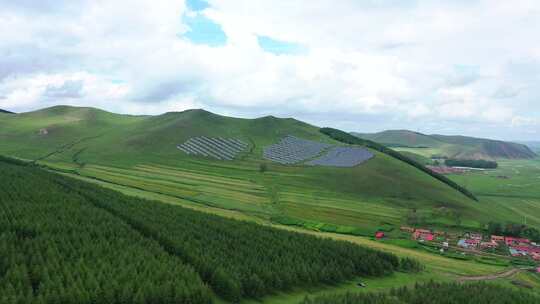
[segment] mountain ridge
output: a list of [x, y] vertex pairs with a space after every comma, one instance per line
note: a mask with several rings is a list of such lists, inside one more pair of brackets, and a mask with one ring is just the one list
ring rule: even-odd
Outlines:
[[[456, 158], [459, 159], [484, 159], [488, 160], [501, 159], [531, 159], [537, 157], [536, 153], [523, 144], [499, 140], [457, 135], [450, 136], [448, 135], [430, 134], [430, 135], [407, 130], [389, 130], [376, 133], [362, 133], [352, 132], [351, 134], [361, 138], [375, 141], [385, 145], [399, 149], [414, 149], [425, 156]], [[419, 151], [422, 149], [426, 149], [426, 151]], [[427, 156], [426, 153], [433, 153]]]

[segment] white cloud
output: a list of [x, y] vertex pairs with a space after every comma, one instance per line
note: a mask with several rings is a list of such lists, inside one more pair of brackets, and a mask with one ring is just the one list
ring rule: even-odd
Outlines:
[[[209, 8], [200, 13], [221, 25], [227, 36], [227, 44], [222, 47], [195, 45], [180, 36], [188, 29], [182, 22], [182, 14], [190, 14], [183, 1], [47, 1], [24, 5], [0, 0], [0, 28], [9, 29], [0, 32], [0, 97], [0, 107], [17, 110], [29, 110], [57, 103], [85, 104], [128, 113], [156, 113], [189, 107], [205, 107], [236, 115], [298, 115], [315, 123], [323, 115], [334, 119], [319, 122], [347, 128], [366, 128], [359, 120], [377, 117], [389, 123], [378, 127], [423, 128], [466, 132], [467, 124], [488, 123], [493, 136], [512, 125], [516, 135], [525, 127], [524, 121], [535, 121], [540, 110], [538, 84], [540, 67], [540, 41], [536, 37], [540, 22], [540, 4], [533, 0], [502, 1], [391, 1], [387, 4], [375, 1], [275, 1], [211, 0]], [[278, 56], [263, 52], [257, 42], [258, 34], [307, 46], [307, 53], [295, 56]], [[57, 94], [58, 100], [52, 100], [47, 88], [60, 88], [70, 81], [80, 81], [80, 94]]]

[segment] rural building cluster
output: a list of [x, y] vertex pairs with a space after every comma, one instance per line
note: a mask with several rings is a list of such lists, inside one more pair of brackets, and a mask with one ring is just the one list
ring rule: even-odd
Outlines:
[[[422, 243], [424, 242], [439, 243], [441, 252], [451, 248], [475, 252], [491, 251], [497, 249], [513, 257], [521, 257], [530, 258], [536, 261], [540, 261], [540, 244], [533, 242], [526, 238], [493, 235], [489, 236], [474, 232], [468, 232], [460, 236], [450, 234], [448, 232], [402, 226], [400, 229], [401, 232], [409, 234], [411, 239]], [[385, 233], [378, 230], [375, 234], [375, 238], [380, 240], [386, 237]]]
[[540, 246], [526, 238], [519, 238], [515, 237], [491, 235], [488, 239], [484, 240], [481, 234], [472, 233], [466, 234], [467, 238], [460, 239], [458, 242], [458, 246], [468, 249], [483, 250], [483, 249], [496, 248], [502, 246], [506, 246], [510, 255], [514, 257], [518, 257], [522, 256], [529, 257], [537, 261], [540, 261]]

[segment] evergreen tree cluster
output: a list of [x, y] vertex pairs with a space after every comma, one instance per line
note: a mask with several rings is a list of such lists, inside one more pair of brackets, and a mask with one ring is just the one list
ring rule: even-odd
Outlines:
[[478, 200], [470, 191], [443, 175], [435, 172], [429, 169], [422, 164], [400, 153], [381, 144], [368, 140], [359, 138], [343, 131], [331, 128], [321, 128], [320, 132], [338, 141], [348, 144], [365, 146], [385, 154], [402, 161], [428, 174], [458, 191], [477, 202]]
[[300, 304], [428, 304], [436, 304], [440, 303], [449, 304], [527, 304], [533, 304], [540, 303], [540, 298], [534, 295], [495, 285], [483, 283], [464, 284], [450, 283], [439, 283], [432, 282], [424, 284], [418, 284], [411, 288], [405, 287], [391, 290], [389, 293], [349, 293], [338, 295], [327, 295], [318, 297], [313, 299], [309, 298], [304, 299]]
[[0, 250], [0, 303], [7, 304], [78, 303], [211, 303], [210, 290], [202, 281], [194, 269], [178, 258], [167, 253], [156, 241], [147, 238], [108, 212], [96, 207], [85, 198], [72, 192], [68, 192], [48, 177], [52, 174], [36, 168], [16, 166], [0, 162]]
[[514, 237], [520, 237], [527, 238], [534, 242], [540, 242], [540, 232], [537, 228], [529, 227], [523, 224], [513, 223], [509, 222], [505, 224], [503, 224], [496, 222], [489, 222], [487, 229], [488, 233], [494, 235], [498, 235]]
[[227, 300], [236, 301], [247, 297], [256, 298], [278, 291], [324, 283], [337, 283], [359, 276], [383, 276], [401, 268], [397, 256], [348, 243], [280, 230], [252, 223], [228, 219], [176, 206], [126, 196], [114, 191], [30, 166], [9, 164], [0, 160], [0, 253], [0, 303], [211, 303], [210, 289]]
[[60, 182], [80, 194], [89, 197], [100, 197], [93, 202], [98, 206], [118, 216], [144, 235], [157, 241], [170, 253], [177, 256], [195, 268], [203, 280], [212, 286], [213, 290], [227, 300], [236, 301], [245, 297], [256, 298], [278, 291], [289, 290], [296, 287], [338, 283], [359, 276], [381, 276], [389, 274], [400, 267], [400, 260], [394, 255], [359, 246], [348, 242], [343, 242], [275, 229], [249, 222], [233, 220], [176, 206], [127, 197], [116, 192], [101, 188], [97, 189], [93, 185], [64, 180]]
[[496, 161], [480, 160], [454, 159], [446, 159], [444, 164], [448, 166], [459, 167], [481, 168], [484, 169], [495, 169], [498, 167], [498, 163]]

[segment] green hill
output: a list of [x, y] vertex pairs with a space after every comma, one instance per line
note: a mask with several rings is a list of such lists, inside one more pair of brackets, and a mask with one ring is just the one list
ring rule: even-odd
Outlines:
[[13, 114], [15, 113], [6, 110], [0, 109], [0, 114]]
[[368, 134], [370, 133], [352, 133], [352, 134], [361, 138], [371, 140], [385, 145], [391, 147], [412, 147], [416, 148], [431, 147], [438, 147], [444, 145], [444, 143], [428, 135], [416, 132], [405, 130], [388, 130], [383, 132]]
[[368, 134], [352, 133], [361, 138], [375, 141], [392, 147], [396, 147], [398, 150], [412, 152], [428, 157], [444, 157], [462, 159], [483, 159], [487, 160], [498, 159], [530, 159], [537, 156], [530, 148], [525, 145], [516, 143], [487, 139], [462, 136], [428, 135], [416, 132], [405, 130], [391, 130], [377, 133]]
[[[291, 118], [264, 117], [256, 119], [244, 119], [221, 116], [202, 110], [167, 113], [159, 116], [136, 116], [115, 114], [96, 109], [58, 106], [33, 112], [0, 116], [0, 154], [33, 161], [59, 171], [124, 191], [182, 199], [187, 204], [235, 210], [259, 217], [285, 223], [304, 226], [319, 230], [369, 235], [378, 229], [393, 229], [406, 222], [412, 209], [428, 225], [459, 225], [477, 227], [491, 219], [490, 215], [479, 211], [483, 206], [422, 171], [400, 160], [371, 149], [375, 157], [361, 165], [349, 168], [296, 165], [282, 165], [262, 158], [263, 147], [280, 141], [284, 136], [293, 135], [300, 138], [337, 145], [344, 145], [320, 132], [319, 128]], [[249, 143], [249, 149], [232, 162], [185, 154], [176, 146], [196, 136], [235, 138]], [[261, 173], [261, 163], [266, 165], [266, 172]]]

